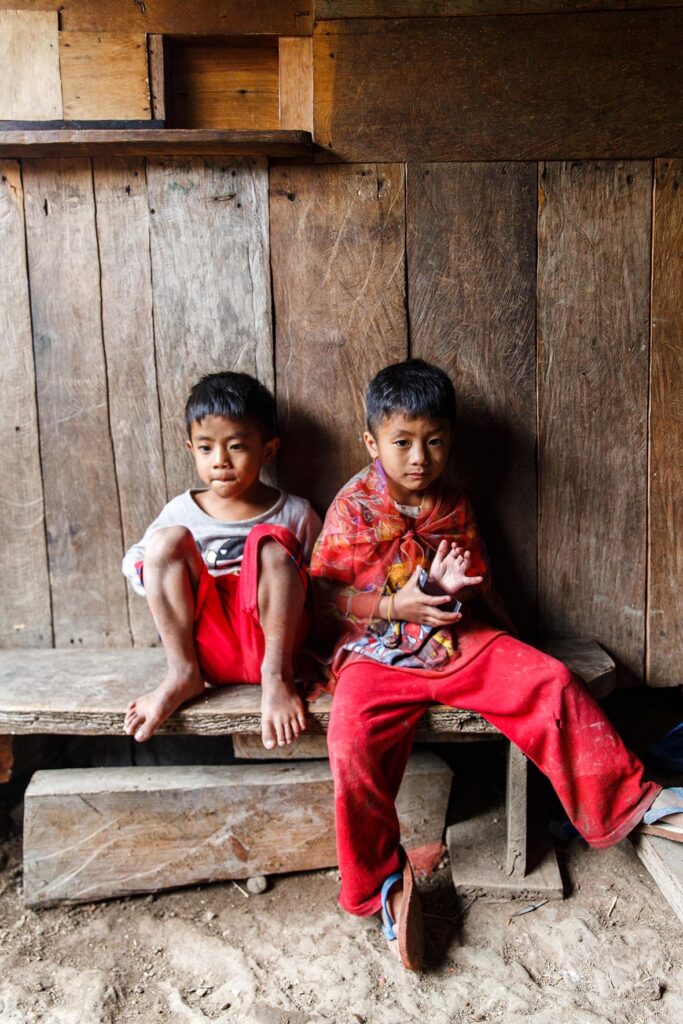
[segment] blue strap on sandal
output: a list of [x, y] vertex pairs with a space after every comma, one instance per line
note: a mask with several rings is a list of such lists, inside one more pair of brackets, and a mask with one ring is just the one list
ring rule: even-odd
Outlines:
[[[661, 807], [656, 810], [650, 809], [644, 813], [643, 823], [647, 825], [651, 825], [659, 821], [663, 818], [669, 815], [683, 813], [683, 808], [679, 805]], [[667, 787], [668, 791], [683, 799], [683, 787]]]
[[403, 878], [402, 872], [396, 872], [388, 877], [382, 885], [381, 892], [382, 933], [388, 941], [395, 941], [398, 937], [396, 931], [396, 924], [392, 917], [388, 907], [388, 896], [393, 886]]

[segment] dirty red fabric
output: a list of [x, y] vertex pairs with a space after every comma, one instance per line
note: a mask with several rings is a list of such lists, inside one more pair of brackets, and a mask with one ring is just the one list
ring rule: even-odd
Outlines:
[[[264, 638], [259, 619], [258, 604], [258, 548], [265, 538], [269, 538], [279, 543], [289, 554], [298, 572], [303, 588], [307, 587], [307, 573], [301, 543], [288, 528], [273, 524], [260, 524], [253, 527], [246, 540], [239, 574], [212, 576], [204, 565], [200, 578], [196, 598], [194, 641], [198, 661], [207, 682], [217, 686], [232, 683], [261, 683], [261, 666], [264, 655]], [[305, 610], [296, 632], [294, 650], [296, 655], [302, 647], [308, 629]]]
[[467, 664], [455, 662], [453, 669], [439, 672], [401, 670], [360, 659], [343, 667], [338, 677], [328, 734], [330, 764], [334, 778], [338, 860], [342, 879], [340, 903], [349, 912], [365, 916], [379, 910], [381, 885], [388, 875], [400, 869], [398, 821], [394, 804], [420, 717], [431, 704], [438, 703], [471, 710], [482, 715], [523, 751], [548, 777], [573, 824], [592, 846], [605, 847], [620, 841], [637, 825], [661, 788], [643, 780], [643, 766], [627, 748], [587, 689], [564, 664], [506, 634], [495, 637]]

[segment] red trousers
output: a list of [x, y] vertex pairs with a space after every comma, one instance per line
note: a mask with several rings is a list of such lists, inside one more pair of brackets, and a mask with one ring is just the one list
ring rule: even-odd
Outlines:
[[364, 658], [342, 667], [335, 692], [328, 734], [330, 762], [334, 778], [338, 859], [342, 881], [340, 903], [349, 912], [365, 916], [379, 910], [381, 885], [388, 875], [400, 869], [399, 830], [395, 801], [412, 745], [418, 720], [431, 704], [438, 703], [478, 712], [521, 749], [549, 779], [573, 824], [592, 846], [605, 847], [620, 841], [637, 825], [661, 788], [643, 780], [643, 765], [629, 752], [593, 697], [564, 664], [507, 635], [497, 636], [468, 665], [441, 673], [393, 669]]

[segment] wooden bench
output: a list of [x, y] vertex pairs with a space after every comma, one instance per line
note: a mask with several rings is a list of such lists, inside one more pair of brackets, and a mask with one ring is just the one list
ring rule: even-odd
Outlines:
[[[93, 735], [120, 735], [126, 706], [130, 700], [151, 687], [163, 674], [166, 659], [160, 649], [110, 650], [39, 650], [0, 651], [0, 782], [9, 780], [12, 762], [12, 736], [22, 734]], [[235, 686], [206, 690], [204, 695], [175, 713], [158, 732], [202, 736], [232, 735], [238, 754], [273, 758], [283, 752], [265, 752], [256, 738], [260, 732], [260, 688], [251, 686]], [[508, 758], [504, 866], [508, 890], [537, 891], [527, 874], [526, 758], [510, 744]], [[614, 686], [614, 663], [595, 642], [587, 640], [562, 640], [546, 645], [545, 649], [570, 665], [598, 697], [603, 696]], [[466, 739], [502, 739], [499, 732], [474, 712], [435, 705], [423, 717], [417, 735], [418, 741], [454, 741]], [[27, 792], [27, 826], [31, 825], [29, 810], [33, 799], [44, 808], [52, 791], [50, 779], [55, 780], [55, 793], [78, 795], [80, 786], [93, 786], [94, 773], [102, 781], [102, 771], [72, 769], [65, 772], [38, 772]], [[308, 706], [308, 730], [305, 740], [284, 751], [291, 769], [293, 758], [320, 758], [326, 753], [322, 742], [329, 720], [332, 699], [325, 694]], [[157, 793], [168, 786], [149, 768], [116, 769], [118, 791], [158, 788]], [[545, 868], [539, 891], [561, 896], [560, 876]], [[25, 837], [25, 866], [31, 862], [33, 838], [30, 826]], [[205, 769], [204, 784], [213, 789], [216, 779]], [[274, 764], [259, 767], [279, 771], [282, 779], [285, 766]], [[193, 773], [188, 769], [174, 769], [177, 779]], [[196, 793], [200, 782], [195, 771], [190, 787]], [[28, 892], [29, 902], [41, 902]]]

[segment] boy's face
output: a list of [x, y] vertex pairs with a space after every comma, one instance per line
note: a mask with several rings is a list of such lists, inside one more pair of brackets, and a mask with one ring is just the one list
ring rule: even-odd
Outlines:
[[224, 500], [248, 500], [257, 490], [260, 485], [260, 471], [262, 466], [272, 461], [279, 445], [279, 439], [275, 438], [265, 441], [257, 426], [248, 420], [234, 420], [212, 415], [192, 424], [191, 439], [187, 441], [187, 446], [192, 453], [199, 477], [214, 495]]
[[439, 477], [446, 467], [451, 443], [451, 425], [447, 419], [407, 418], [403, 413], [397, 413], [383, 419], [376, 429], [374, 435], [367, 431], [364, 435], [365, 444], [372, 458], [379, 458], [388, 480], [390, 493], [395, 500], [402, 504], [419, 505], [423, 494]]

